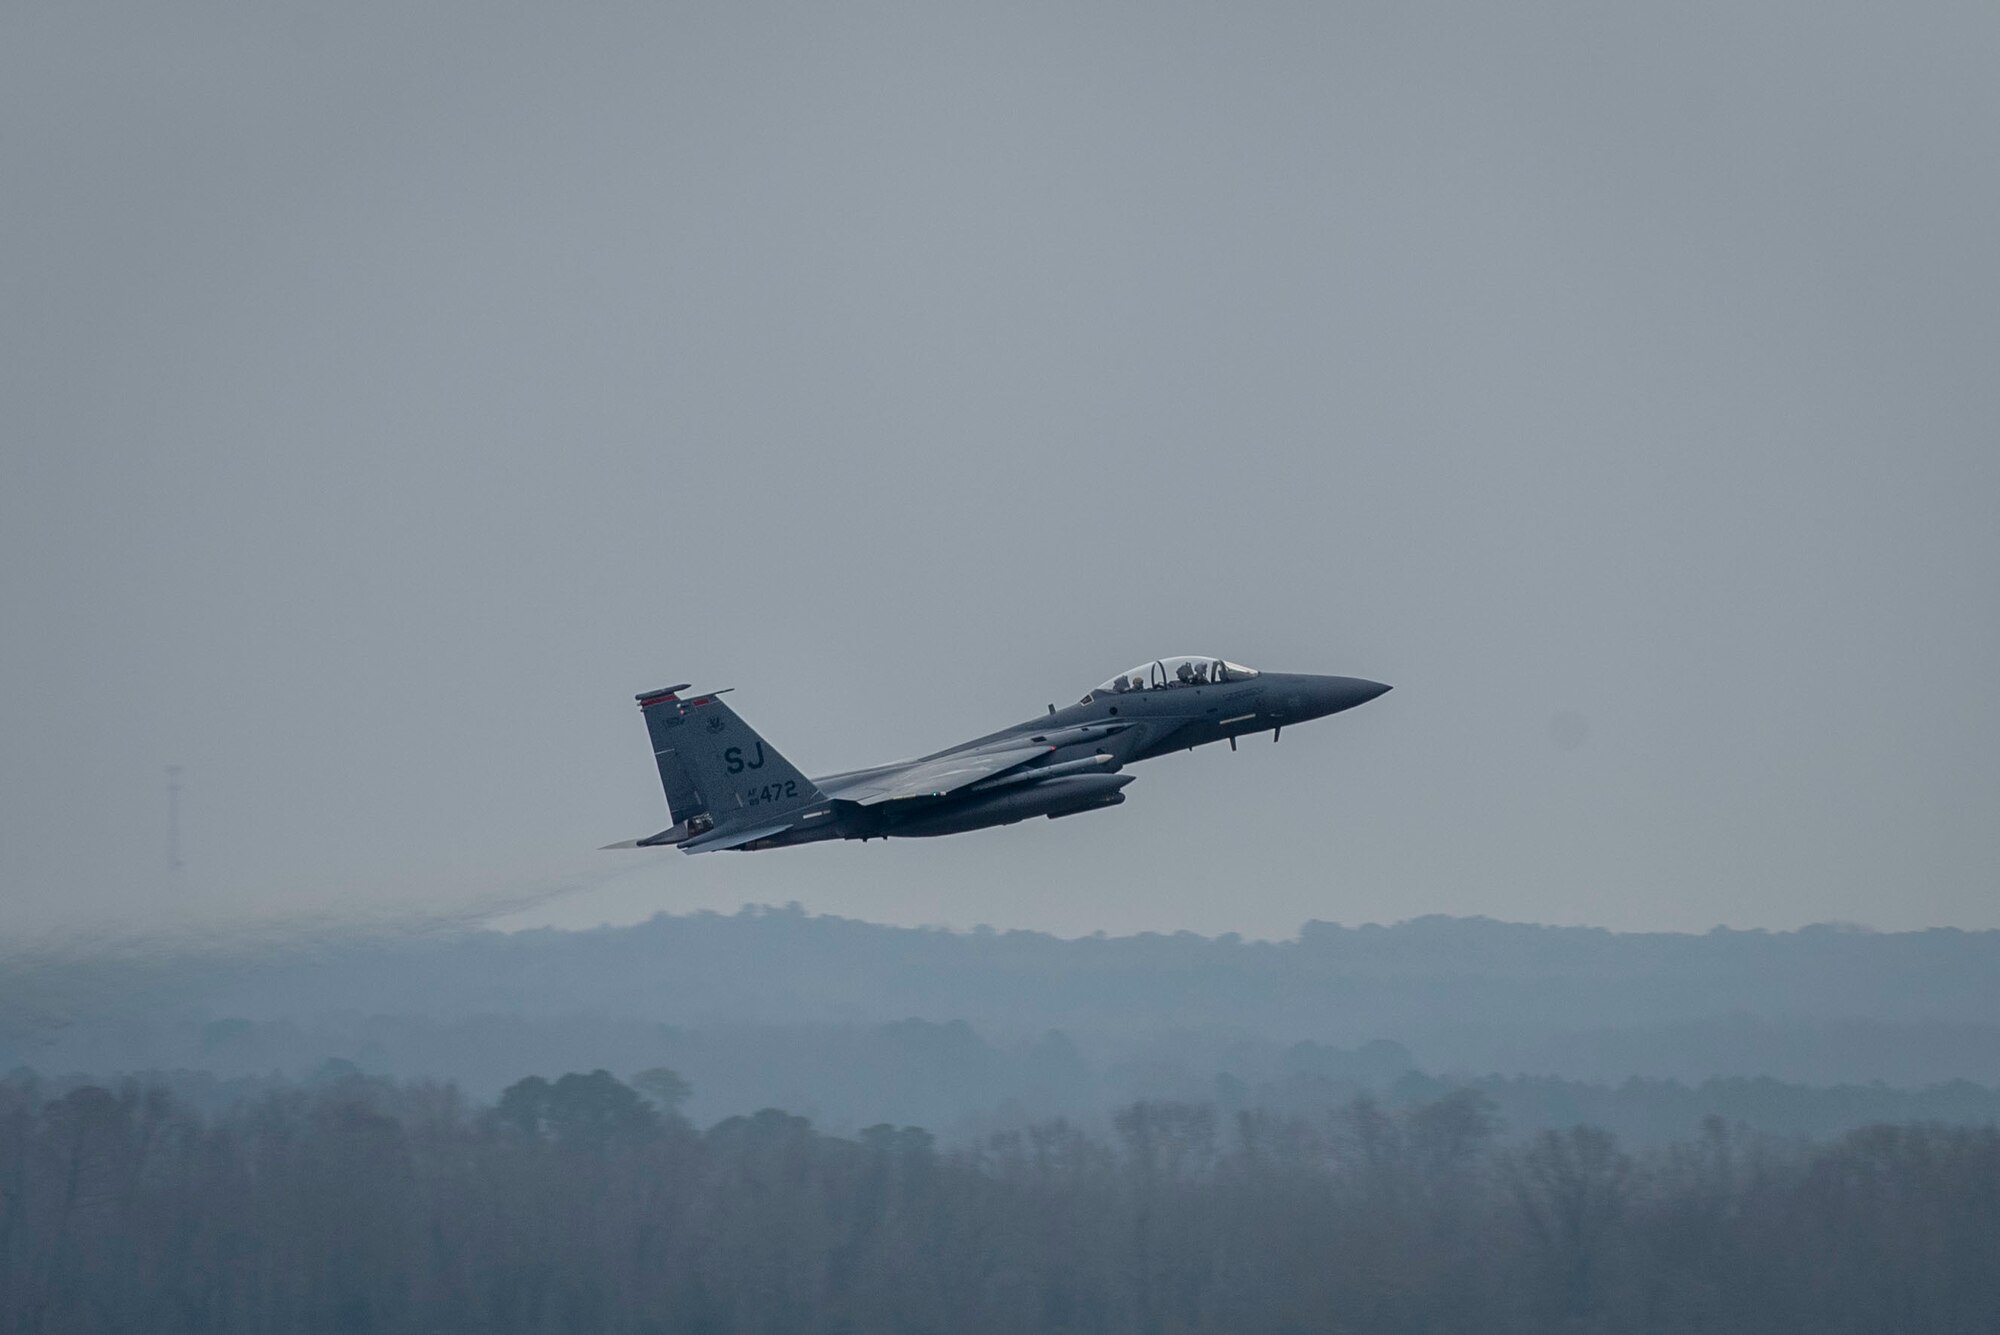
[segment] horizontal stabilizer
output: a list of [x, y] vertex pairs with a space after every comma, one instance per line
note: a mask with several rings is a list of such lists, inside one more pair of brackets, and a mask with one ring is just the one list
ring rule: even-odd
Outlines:
[[686, 822], [679, 822], [667, 829], [642, 839], [627, 840], [603, 846], [598, 851], [604, 851], [678, 845], [687, 839], [689, 832]]
[[743, 829], [716, 830], [687, 841], [680, 845], [683, 852], [692, 854], [701, 852], [731, 849], [780, 833], [793, 827], [789, 821]]

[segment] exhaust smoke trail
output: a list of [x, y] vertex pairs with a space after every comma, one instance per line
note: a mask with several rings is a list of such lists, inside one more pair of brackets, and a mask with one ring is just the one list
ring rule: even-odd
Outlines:
[[29, 1040], [90, 1018], [138, 1004], [157, 1006], [193, 995], [244, 972], [288, 960], [304, 963], [334, 949], [390, 940], [404, 940], [472, 930], [501, 917], [600, 887], [635, 870], [630, 864], [614, 867], [597, 862], [525, 877], [436, 905], [427, 905], [416, 895], [353, 900], [300, 914], [225, 916], [218, 914], [138, 926], [57, 927], [0, 944], [0, 1039]]

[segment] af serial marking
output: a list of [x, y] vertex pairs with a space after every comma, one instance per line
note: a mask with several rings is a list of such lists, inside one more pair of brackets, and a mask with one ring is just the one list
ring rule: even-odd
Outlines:
[[798, 783], [794, 780], [787, 780], [781, 783], [765, 784], [760, 787], [741, 791], [739, 797], [743, 806], [767, 805], [795, 800], [799, 794]]
[[[755, 732], [715, 693], [682, 700], [679, 685], [638, 695], [674, 825], [656, 835], [613, 847], [675, 846], [688, 853], [723, 849], [761, 849], [836, 838], [921, 837], [962, 832], [1042, 816], [1053, 818], [1118, 805], [1133, 777], [1119, 772], [1127, 764], [1195, 747], [1270, 729], [1275, 739], [1282, 728], [1356, 707], [1390, 690], [1387, 685], [1355, 677], [1265, 673], [1207, 655], [1156, 659], [1108, 680], [1071, 706], [919, 759], [809, 779]], [[680, 726], [699, 714], [705, 723], [700, 730]]]

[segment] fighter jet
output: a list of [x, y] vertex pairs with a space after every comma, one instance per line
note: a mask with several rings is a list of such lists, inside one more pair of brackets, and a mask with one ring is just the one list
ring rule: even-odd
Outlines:
[[641, 693], [636, 698], [646, 722], [673, 825], [649, 837], [607, 847], [679, 847], [682, 851], [759, 850], [827, 840], [941, 836], [1045, 816], [1052, 819], [1119, 805], [1133, 776], [1120, 772], [1129, 764], [1185, 749], [1269, 731], [1275, 742], [1283, 728], [1358, 706], [1392, 689], [1380, 682], [1340, 676], [1267, 673], [1212, 656], [1184, 655], [1147, 661], [1102, 683], [1068, 707], [924, 757], [809, 779], [742, 720], [717, 692], [683, 697], [687, 684]]

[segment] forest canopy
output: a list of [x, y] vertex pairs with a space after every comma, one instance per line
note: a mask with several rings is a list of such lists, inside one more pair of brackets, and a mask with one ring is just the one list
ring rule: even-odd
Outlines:
[[605, 1071], [523, 1078], [486, 1106], [448, 1086], [344, 1076], [199, 1112], [156, 1084], [52, 1086], [22, 1073], [0, 1085], [0, 1330], [545, 1332], [908, 1331], [1501, 1331], [1989, 1329], [2000, 1301], [2000, 1129], [1879, 1124], [1824, 1142], [1756, 1136], [1712, 1118], [1696, 1139], [1635, 1152], [1590, 1125], [1504, 1140], [1492, 1102], [1471, 1088], [1395, 1109], [1364, 1097], [1308, 1114], [1147, 1101], [1120, 1108], [1104, 1136], [1056, 1119], [945, 1151], [921, 1127], [878, 1125], [844, 1139], [775, 1108], [697, 1129], [673, 1110], [686, 1087], [660, 1069], [644, 1074], [665, 1105]]

